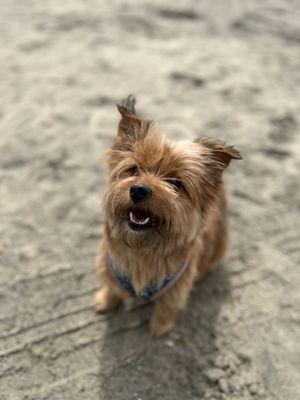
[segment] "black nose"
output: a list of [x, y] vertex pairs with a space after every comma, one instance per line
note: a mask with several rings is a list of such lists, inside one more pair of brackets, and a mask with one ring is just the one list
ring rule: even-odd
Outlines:
[[152, 192], [151, 188], [145, 185], [141, 184], [134, 184], [136, 185], [132, 185], [130, 189], [130, 196], [134, 203], [135, 202], [136, 203], [150, 197]]

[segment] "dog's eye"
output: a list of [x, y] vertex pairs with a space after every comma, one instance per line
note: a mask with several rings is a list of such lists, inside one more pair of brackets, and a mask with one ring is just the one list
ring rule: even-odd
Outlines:
[[139, 168], [136, 166], [134, 166], [130, 168], [129, 171], [132, 175], [136, 175], [139, 171]]
[[170, 178], [166, 180], [168, 183], [174, 186], [179, 189], [180, 188], [182, 187], [182, 184], [180, 180], [176, 178]]

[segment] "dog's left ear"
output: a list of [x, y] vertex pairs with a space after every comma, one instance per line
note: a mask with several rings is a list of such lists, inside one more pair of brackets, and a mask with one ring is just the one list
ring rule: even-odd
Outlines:
[[223, 171], [229, 164], [232, 159], [242, 159], [240, 153], [233, 146], [229, 146], [222, 142], [214, 139], [208, 138], [198, 138], [193, 141], [201, 145], [203, 153], [203, 155], [206, 159], [206, 164], [211, 167], [217, 172], [221, 175]]

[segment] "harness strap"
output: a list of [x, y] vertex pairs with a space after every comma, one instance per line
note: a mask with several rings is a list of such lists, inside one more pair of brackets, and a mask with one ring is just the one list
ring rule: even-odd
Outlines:
[[118, 268], [113, 265], [111, 258], [107, 254], [107, 264], [111, 272], [115, 279], [123, 289], [129, 293], [131, 297], [136, 298], [140, 298], [147, 301], [151, 301], [156, 299], [162, 295], [176, 283], [179, 279], [188, 265], [188, 261], [182, 262], [179, 268], [174, 275], [167, 275], [161, 284], [152, 284], [138, 293], [135, 290], [130, 278], [123, 274]]

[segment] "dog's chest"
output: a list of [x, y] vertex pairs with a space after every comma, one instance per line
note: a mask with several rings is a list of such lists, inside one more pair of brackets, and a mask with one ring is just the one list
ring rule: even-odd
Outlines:
[[108, 255], [108, 264], [110, 271], [120, 286], [132, 297], [138, 297], [147, 300], [152, 300], [157, 297], [171, 287], [180, 277], [188, 264], [185, 260], [177, 262], [168, 260], [155, 260], [155, 258], [146, 257], [143, 259], [137, 259], [121, 257], [115, 257]]

